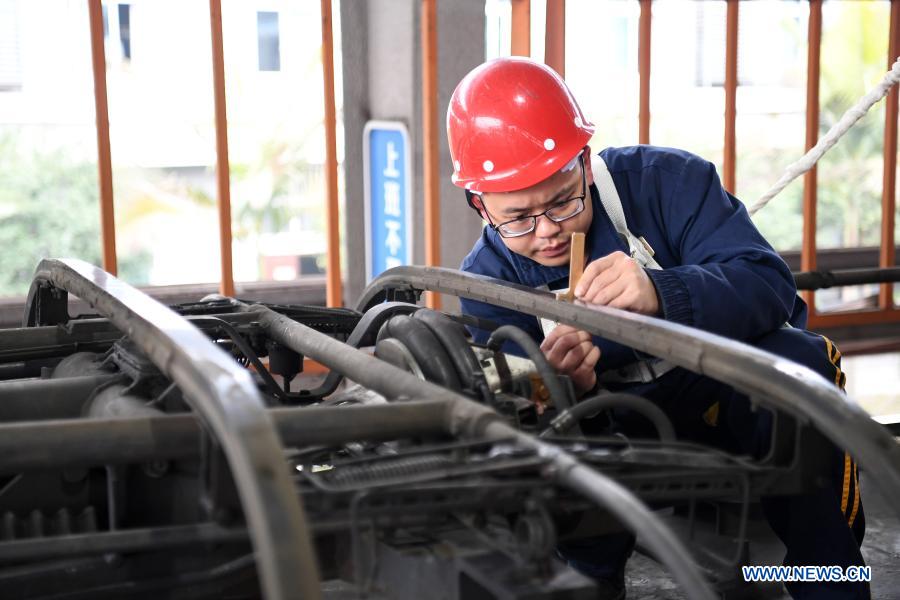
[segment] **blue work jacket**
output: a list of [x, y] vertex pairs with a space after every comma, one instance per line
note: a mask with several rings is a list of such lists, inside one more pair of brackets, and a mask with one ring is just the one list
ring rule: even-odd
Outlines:
[[[723, 189], [713, 164], [682, 150], [643, 145], [619, 148], [607, 148], [600, 153], [608, 167], [621, 200], [629, 232], [648, 241], [662, 270], [646, 269], [658, 293], [663, 318], [735, 339], [749, 342], [788, 323], [795, 327], [806, 328], [806, 304], [798, 297], [790, 269], [754, 226], [743, 204]], [[461, 265], [462, 270], [532, 287], [565, 288], [568, 284], [569, 265], [550, 268], [509, 250], [497, 232], [487, 226]], [[617, 251], [629, 252], [626, 242], [618, 235], [601, 202], [595, 184], [589, 186], [594, 216], [585, 238], [586, 263]], [[538, 320], [533, 316], [462, 298], [461, 312], [502, 324], [515, 324], [539, 342], [543, 337]], [[595, 336], [594, 341], [602, 350], [598, 370], [622, 367], [640, 358], [634, 350]], [[472, 328], [475, 341], [484, 344], [490, 332]]]

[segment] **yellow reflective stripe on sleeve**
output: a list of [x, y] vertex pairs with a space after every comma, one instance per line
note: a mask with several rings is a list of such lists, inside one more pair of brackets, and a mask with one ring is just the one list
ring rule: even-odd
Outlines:
[[860, 495], [858, 475], [858, 465], [854, 462], [853, 468], [854, 484], [855, 490], [852, 510], [848, 522], [849, 526], [853, 526], [859, 508], [860, 500]]
[[826, 349], [829, 360], [836, 370], [835, 377], [835, 385], [843, 390], [846, 382], [846, 378], [843, 374], [838, 364], [842, 354], [829, 338], [821, 336], [826, 343]]
[[841, 512], [845, 516], [849, 499], [849, 490], [851, 474], [851, 459], [849, 453], [845, 453], [843, 483], [843, 487], [841, 503]]
[[702, 418], [706, 424], [713, 427], [717, 426], [720, 406], [719, 402], [716, 402], [712, 405], [703, 413]]

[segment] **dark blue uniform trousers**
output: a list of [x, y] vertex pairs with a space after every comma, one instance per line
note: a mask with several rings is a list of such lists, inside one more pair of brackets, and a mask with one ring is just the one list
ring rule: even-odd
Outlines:
[[[772, 528], [786, 546], [785, 565], [849, 566], [865, 564], [859, 549], [865, 532], [865, 518], [858, 487], [856, 464], [845, 452], [830, 444], [823, 450], [829, 454], [825, 461], [830, 467], [827, 484], [798, 495], [761, 498], [764, 514]], [[652, 383], [620, 385], [615, 390], [638, 394], [653, 401], [664, 410], [672, 421], [679, 439], [695, 441], [733, 452], [761, 457], [768, 448], [771, 439], [772, 415], [768, 410], [751, 410], [749, 399], [727, 385], [677, 367]], [[752, 341], [752, 345], [806, 366], [842, 388], [845, 378], [840, 369], [840, 353], [828, 339], [804, 330], [783, 328]], [[621, 581], [625, 563], [634, 545], [634, 539], [630, 532], [560, 544], [559, 552], [575, 569], [595, 578]], [[795, 599], [866, 599], [870, 597], [868, 583], [805, 583], [786, 583], [789, 592]], [[633, 434], [631, 424], [626, 421], [619, 425]], [[591, 423], [584, 422], [585, 433], [591, 433]]]

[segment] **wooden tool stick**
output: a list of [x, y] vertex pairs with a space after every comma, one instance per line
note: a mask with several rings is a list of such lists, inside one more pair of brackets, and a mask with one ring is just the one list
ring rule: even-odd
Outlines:
[[569, 302], [575, 301], [575, 289], [584, 271], [584, 245], [585, 237], [584, 233], [579, 232], [571, 233], [570, 250], [570, 261], [569, 288], [567, 292], [559, 297], [559, 299]]

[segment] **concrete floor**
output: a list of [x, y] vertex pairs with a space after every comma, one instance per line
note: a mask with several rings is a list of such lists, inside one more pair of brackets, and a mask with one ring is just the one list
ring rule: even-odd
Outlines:
[[[872, 567], [871, 593], [874, 600], [900, 600], [900, 518], [873, 486], [869, 477], [861, 471], [860, 487], [865, 507], [867, 527], [862, 552], [868, 565]], [[636, 553], [629, 562], [626, 569], [627, 598], [638, 600], [688, 600], [662, 566], [646, 556]], [[791, 600], [781, 584], [753, 584], [727, 596], [728, 600]]]

